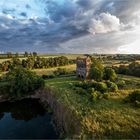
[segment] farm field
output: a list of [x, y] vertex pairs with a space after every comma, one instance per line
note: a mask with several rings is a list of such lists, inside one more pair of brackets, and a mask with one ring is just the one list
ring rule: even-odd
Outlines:
[[[96, 102], [89, 101], [88, 95], [78, 94], [73, 89], [73, 85], [77, 83], [79, 80], [74, 76], [72, 77], [58, 78], [50, 79], [45, 81], [47, 87], [51, 87], [55, 92], [54, 92], [59, 101], [71, 108], [74, 109], [77, 114], [81, 119], [82, 124], [84, 125], [83, 129], [83, 133], [87, 133], [85, 138], [90, 138], [94, 135], [99, 138], [129, 138], [135, 138], [139, 136], [140, 112], [140, 108], [135, 108], [129, 104], [128, 103], [124, 103], [123, 99], [127, 96], [125, 95], [127, 94], [123, 95], [122, 92], [129, 93], [129, 88], [126, 90], [120, 91], [119, 90], [117, 95], [113, 95], [108, 98], [110, 99], [102, 99]], [[127, 81], [131, 81], [130, 77], [123, 76], [119, 75], [119, 78], [122, 79], [122, 78]], [[140, 84], [140, 78], [131, 77], [133, 81], [135, 78], [136, 82], [134, 83]]]
[[76, 67], [76, 65], [74, 64], [70, 65], [56, 67], [43, 69], [33, 69], [32, 71], [36, 72], [36, 74], [41, 76], [42, 75], [49, 75], [53, 74], [53, 72], [59, 68], [66, 69], [67, 72], [70, 72], [75, 71]]
[[78, 57], [83, 56], [83, 54], [42, 54], [38, 56], [46, 58], [55, 57], [64, 56], [68, 58], [69, 59], [76, 59]]

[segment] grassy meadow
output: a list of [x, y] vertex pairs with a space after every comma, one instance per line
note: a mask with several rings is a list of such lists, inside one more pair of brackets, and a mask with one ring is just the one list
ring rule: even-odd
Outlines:
[[[67, 77], [51, 79], [45, 81], [47, 86], [51, 87], [52, 89], [56, 91], [55, 93], [59, 101], [65, 104], [69, 107], [73, 109], [81, 119], [81, 123], [83, 124], [83, 132], [85, 135], [85, 137], [89, 139], [95, 135], [95, 138], [136, 138], [139, 136], [140, 128], [139, 130], [140, 118], [140, 108], [136, 108], [124, 102], [123, 100], [129, 92], [129, 86], [127, 90], [119, 91], [116, 95], [112, 95], [107, 99], [103, 99], [96, 102], [90, 102], [88, 96], [86, 95], [81, 94], [81, 95], [76, 93], [74, 89], [72, 88], [75, 83], [79, 82], [79, 80], [74, 76], [72, 77]], [[130, 77], [122, 76], [120, 74], [119, 78], [122, 79], [122, 78], [127, 81], [131, 81]], [[137, 78], [133, 77], [132, 80], [136, 79], [136, 81], [133, 86], [135, 86], [135, 84], [140, 84], [140, 78]], [[125, 91], [125, 94], [121, 94], [124, 93]], [[136, 88], [138, 88], [137, 85]]]

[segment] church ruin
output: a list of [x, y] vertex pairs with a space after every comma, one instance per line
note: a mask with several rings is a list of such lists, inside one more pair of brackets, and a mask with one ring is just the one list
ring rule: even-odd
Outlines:
[[76, 61], [76, 73], [77, 77], [81, 78], [82, 79], [88, 79], [89, 77], [91, 64], [91, 60], [89, 56], [84, 56], [86, 57], [78, 57]]

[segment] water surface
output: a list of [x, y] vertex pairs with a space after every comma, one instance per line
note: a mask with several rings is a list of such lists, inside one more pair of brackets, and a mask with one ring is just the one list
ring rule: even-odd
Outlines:
[[49, 113], [49, 111], [45, 111], [45, 109], [39, 104], [38, 100], [26, 99], [24, 99], [24, 100], [13, 103], [6, 102], [4, 103], [0, 103], [0, 137], [1, 139], [6, 138], [35, 138], [42, 139], [40, 138], [53, 139], [58, 138], [58, 136], [55, 131], [52, 119], [52, 113]]

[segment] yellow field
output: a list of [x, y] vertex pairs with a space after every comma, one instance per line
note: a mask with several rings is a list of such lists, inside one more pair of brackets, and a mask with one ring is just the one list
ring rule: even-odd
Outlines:
[[51, 74], [56, 70], [58, 69], [56, 68], [64, 68], [68, 71], [72, 71], [76, 70], [76, 65], [74, 64], [70, 65], [62, 66], [52, 68], [42, 69], [37, 69], [31, 70], [37, 73], [37, 75], [47, 75]]

